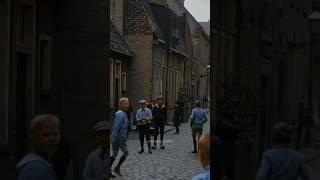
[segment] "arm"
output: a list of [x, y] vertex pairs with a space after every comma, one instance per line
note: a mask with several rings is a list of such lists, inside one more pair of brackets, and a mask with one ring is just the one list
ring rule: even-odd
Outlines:
[[167, 109], [168, 108], [164, 107], [164, 114], [165, 114], [164, 118], [164, 122], [167, 123]]
[[136, 121], [140, 121], [140, 112], [141, 111], [137, 110], [136, 117]]
[[94, 171], [92, 167], [93, 167], [93, 161], [91, 157], [90, 159], [90, 154], [87, 159], [83, 173], [83, 176], [85, 180], [94, 180]]
[[121, 127], [121, 122], [122, 124], [123, 119], [120, 113], [118, 114], [117, 114], [114, 121], [113, 132], [114, 136], [117, 137], [118, 135], [118, 133]]
[[309, 170], [306, 165], [305, 161], [303, 160], [301, 164], [301, 168], [300, 166], [301, 171], [300, 176], [302, 180], [312, 180]]
[[193, 109], [189, 118], [189, 122], [190, 126], [192, 125], [192, 121], [194, 117], [194, 111]]
[[271, 173], [271, 162], [269, 158], [268, 160], [268, 158], [264, 153], [263, 157], [262, 162], [257, 175], [257, 180], [267, 180], [271, 175], [270, 171]]
[[206, 112], [204, 112], [203, 121], [203, 123], [205, 123], [209, 120], [208, 119]]
[[153, 118], [152, 112], [149, 108], [148, 110], [148, 120], [152, 120]]

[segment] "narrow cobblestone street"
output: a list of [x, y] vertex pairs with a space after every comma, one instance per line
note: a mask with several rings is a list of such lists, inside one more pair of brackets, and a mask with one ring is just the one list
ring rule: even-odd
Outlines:
[[[123, 177], [117, 177], [112, 179], [119, 180], [188, 180], [202, 170], [200, 163], [199, 163], [195, 154], [189, 153], [193, 150], [193, 146], [191, 136], [191, 131], [190, 127], [188, 123], [185, 123], [180, 126], [180, 134], [174, 134], [175, 130], [170, 130], [174, 127], [169, 127], [167, 126], [165, 130], [169, 130], [165, 135], [164, 137], [165, 141], [165, 150], [160, 150], [158, 144], [158, 149], [152, 151], [152, 154], [145, 153], [139, 154], [140, 146], [139, 140], [130, 138], [128, 142], [129, 156], [123, 165], [121, 170], [122, 170]], [[210, 122], [208, 121], [204, 127], [204, 133], [209, 132]], [[122, 154], [120, 152], [114, 165], [114, 167]], [[145, 150], [147, 150], [147, 146], [145, 143]]]

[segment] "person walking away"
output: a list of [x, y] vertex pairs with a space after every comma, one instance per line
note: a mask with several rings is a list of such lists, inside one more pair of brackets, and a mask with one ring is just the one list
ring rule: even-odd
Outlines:
[[114, 170], [119, 176], [122, 176], [120, 169], [121, 166], [126, 159], [129, 154], [127, 146], [128, 131], [129, 121], [126, 113], [129, 107], [129, 102], [128, 98], [121, 98], [119, 101], [119, 109], [115, 114], [115, 118], [113, 123], [112, 132], [112, 138], [111, 136], [112, 142], [112, 147], [113, 153], [110, 159], [110, 167], [112, 167], [112, 165], [116, 158], [120, 149], [122, 150], [123, 154], [120, 159], [118, 164]]
[[88, 155], [83, 174], [84, 179], [87, 180], [106, 180], [110, 178], [108, 177], [113, 177], [115, 176], [111, 175], [110, 165], [109, 167], [110, 161], [110, 155], [109, 151], [110, 143], [110, 122], [109, 122], [105, 120], [97, 123], [95, 125], [93, 130], [94, 130], [96, 136], [96, 140], [98, 145], [97, 149], [92, 152]]
[[143, 153], [144, 151], [144, 138], [146, 137], [147, 142], [148, 146], [148, 151], [151, 155], [152, 151], [151, 152], [150, 132], [150, 125], [152, 118], [152, 113], [150, 109], [146, 107], [146, 100], [140, 100], [139, 103], [141, 107], [141, 108], [137, 110], [136, 117], [138, 127], [139, 131], [139, 137], [140, 141], [141, 149], [139, 152], [139, 154]]
[[192, 178], [192, 180], [210, 180], [210, 135], [209, 133], [204, 135], [203, 135], [199, 138], [198, 145], [199, 143], [198, 150], [198, 158], [201, 164], [204, 169], [203, 172], [201, 172], [197, 175]]
[[197, 142], [201, 136], [203, 131], [203, 126], [208, 120], [205, 110], [203, 109], [202, 108], [201, 102], [197, 100], [195, 103], [195, 107], [192, 111], [190, 118], [190, 124], [192, 131], [192, 136], [194, 148], [195, 149], [191, 152], [193, 153], [197, 153]]
[[163, 145], [164, 133], [165, 124], [167, 123], [167, 110], [165, 106], [163, 100], [165, 99], [162, 97], [158, 97], [157, 99], [157, 103], [153, 109], [152, 113], [154, 122], [155, 133], [154, 134], [154, 146], [151, 148], [156, 149], [157, 149], [157, 139], [160, 129], [160, 149], [165, 149], [165, 146]]
[[182, 118], [180, 106], [178, 103], [178, 101], [175, 105], [174, 118], [173, 120], [175, 128], [176, 128], [176, 130], [175, 134], [179, 134], [180, 130], [179, 132], [179, 127], [181, 123]]
[[52, 167], [51, 160], [54, 154], [59, 147], [60, 139], [60, 124], [59, 120], [56, 116], [48, 114], [45, 114], [36, 116], [30, 123], [31, 147], [31, 152], [25, 156], [22, 160], [18, 162], [17, 166], [17, 180], [57, 180], [57, 177]]
[[270, 180], [268, 179], [277, 180], [295, 180], [299, 179], [304, 180], [311, 180], [310, 174], [305, 162], [304, 158], [299, 153], [292, 149], [290, 147], [292, 132], [291, 128], [288, 124], [284, 123], [278, 123], [273, 127], [272, 132], [272, 149], [265, 151], [262, 158], [262, 162], [257, 175], [257, 180]]

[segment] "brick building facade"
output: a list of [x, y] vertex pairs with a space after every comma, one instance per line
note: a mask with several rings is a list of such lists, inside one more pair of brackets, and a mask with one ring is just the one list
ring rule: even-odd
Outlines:
[[108, 75], [108, 52], [105, 47], [108, 41], [106, 28], [109, 21], [106, 14], [108, 7], [107, 3], [101, 0], [87, 1], [50, 1], [22, 0], [5, 0], [0, 2], [0, 35], [1, 39], [0, 46], [0, 64], [1, 72], [0, 81], [1, 85], [0, 94], [0, 152], [1, 170], [0, 175], [2, 179], [15, 179], [15, 165], [19, 159], [29, 151], [28, 126], [33, 116], [42, 113], [51, 113], [64, 118], [63, 130], [63, 136], [70, 145], [75, 179], [82, 179], [82, 172], [87, 154], [95, 148], [95, 142], [91, 127], [98, 121], [109, 118], [107, 107], [109, 96], [107, 85], [109, 81]]

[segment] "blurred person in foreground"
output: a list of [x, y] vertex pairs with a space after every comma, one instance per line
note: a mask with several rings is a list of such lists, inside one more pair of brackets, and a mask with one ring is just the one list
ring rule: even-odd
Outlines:
[[[111, 170], [109, 165], [110, 163], [110, 155], [109, 151], [110, 143], [110, 122], [105, 120], [106, 121], [101, 121], [95, 124], [94, 129], [93, 129], [95, 133], [98, 146], [97, 149], [90, 153], [87, 159], [83, 174], [84, 179], [87, 180], [108, 180], [111, 174]], [[110, 177], [114, 177], [113, 175]]]
[[56, 180], [57, 178], [52, 166], [51, 161], [52, 158], [59, 146], [60, 140], [60, 121], [56, 116], [48, 114], [45, 114], [36, 116], [31, 122], [30, 125], [31, 147], [31, 152], [24, 157], [17, 165], [17, 180]]
[[192, 180], [210, 180], [210, 141], [210, 133], [203, 135], [199, 138], [198, 145], [198, 158], [204, 170], [197, 175], [192, 178]]
[[273, 127], [272, 132], [272, 149], [268, 150], [263, 154], [262, 161], [260, 168], [257, 175], [257, 180], [270, 180], [268, 179], [277, 180], [299, 180], [297, 179], [306, 180], [311, 180], [311, 177], [304, 159], [301, 154], [290, 148], [291, 139], [292, 133], [292, 129], [288, 124], [284, 123], [278, 123]]

